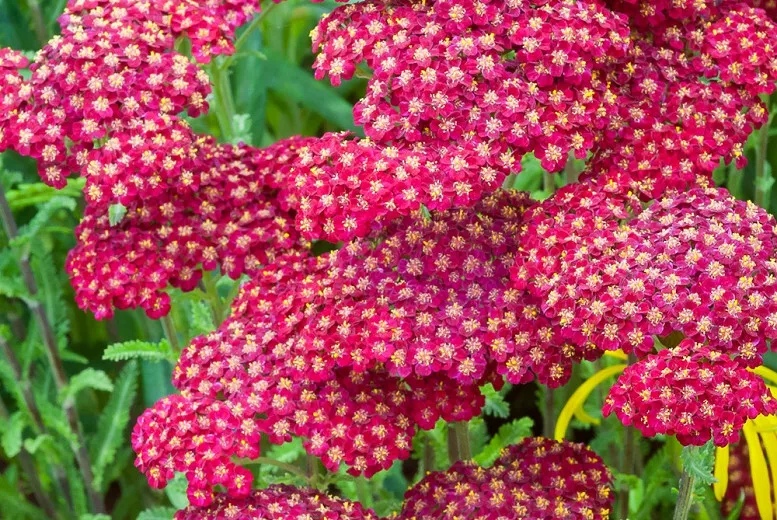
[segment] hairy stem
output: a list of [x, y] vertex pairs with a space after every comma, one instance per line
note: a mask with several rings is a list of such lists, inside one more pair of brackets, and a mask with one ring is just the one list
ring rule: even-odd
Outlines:
[[[30, 264], [29, 253], [25, 253], [21, 257], [19, 263], [22, 274], [29, 296], [27, 303], [38, 326], [51, 368], [57, 390], [61, 391], [69, 384], [52, 326], [43, 308], [37, 299], [38, 287]], [[77, 442], [71, 443], [94, 512], [100, 514], [105, 512], [102, 496], [95, 488], [91, 464], [75, 406], [75, 400], [70, 396], [61, 405], [67, 417], [69, 426], [76, 435]], [[2, 187], [0, 185], [0, 217], [10, 241], [18, 236], [18, 228]]]
[[434, 450], [431, 442], [427, 435], [425, 437], [423, 451], [423, 470], [425, 474], [434, 470], [434, 461], [435, 459], [434, 454]]
[[673, 520], [688, 520], [690, 510], [693, 503], [693, 491], [695, 482], [695, 478], [685, 470], [683, 471], [680, 483], [679, 493], [673, 517]]
[[[26, 475], [28, 481], [37, 502], [49, 517], [53, 518], [57, 518], [57, 510], [55, 506], [43, 489], [41, 482], [39, 478], [39, 473], [35, 466], [34, 460], [30, 454], [22, 448], [17, 457], [22, 469]], [[9, 420], [9, 413], [1, 399], [0, 401], [0, 417], [6, 420]]]

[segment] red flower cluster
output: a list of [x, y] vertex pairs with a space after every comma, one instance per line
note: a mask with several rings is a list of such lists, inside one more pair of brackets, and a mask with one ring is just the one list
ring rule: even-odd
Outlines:
[[530, 438], [508, 448], [491, 468], [482, 468], [471, 462], [457, 462], [448, 471], [431, 473], [407, 493], [398, 520], [454, 520], [465, 518], [472, 520], [486, 520], [500, 518], [541, 520], [608, 519], [614, 499], [611, 475], [599, 457], [584, 445], [539, 438]]
[[[284, 252], [306, 247], [293, 226], [293, 214], [280, 208], [289, 202], [278, 198], [279, 172], [284, 161], [289, 161], [298, 140], [290, 140], [264, 150], [256, 150], [245, 146], [219, 145], [211, 138], [198, 137], [180, 161], [189, 167], [182, 177], [187, 182], [160, 182], [157, 196], [142, 196], [152, 191], [150, 186], [125, 199], [127, 212], [119, 223], [111, 224], [108, 213], [96, 201], [87, 206], [84, 219], [76, 230], [78, 243], [69, 255], [66, 267], [76, 292], [76, 300], [81, 307], [92, 311], [98, 319], [112, 316], [114, 307], [121, 309], [141, 307], [152, 317], [161, 317], [169, 312], [169, 295], [164, 291], [169, 284], [187, 291], [195, 288], [202, 276], [201, 268], [211, 270], [219, 267], [234, 279], [245, 273], [252, 274]], [[148, 136], [149, 143], [165, 141], [164, 134], [154, 132]], [[123, 174], [114, 178], [123, 185], [133, 186]], [[172, 161], [171, 155], [157, 156], [160, 162]]]
[[777, 403], [761, 378], [746, 369], [726, 355], [710, 348], [700, 346], [686, 338], [678, 347], [663, 350], [627, 368], [612, 388], [605, 401], [602, 413], [606, 416], [614, 412], [625, 425], [633, 425], [646, 436], [661, 434], [675, 435], [683, 445], [702, 445], [711, 439], [720, 447], [739, 440], [739, 432], [747, 419], [754, 419], [760, 414], [772, 414], [777, 412]]
[[540, 299], [540, 310], [549, 320], [558, 338], [582, 347], [590, 343], [609, 350], [620, 349], [642, 355], [653, 351], [652, 335], [667, 336], [674, 331], [737, 359], [743, 366], [759, 366], [769, 338], [777, 338], [777, 223], [768, 213], [749, 202], [737, 201], [724, 189], [700, 188], [669, 194], [643, 211], [640, 205], [619, 196], [607, 196], [602, 190], [586, 183], [567, 187], [533, 210], [512, 275], [519, 289]]
[[7, 121], [17, 108], [20, 103], [30, 95], [30, 88], [17, 71], [28, 66], [28, 61], [20, 52], [5, 48], [0, 48], [0, 152], [6, 149], [12, 137], [6, 129]]
[[137, 454], [135, 465], [145, 473], [151, 486], [157, 488], [163, 488], [176, 472], [186, 472], [189, 482], [188, 495], [190, 503], [196, 506], [209, 505], [213, 501], [212, 485], [223, 485], [232, 496], [245, 497], [250, 494], [253, 477], [250, 471], [234, 464], [230, 457], [258, 457], [260, 433], [256, 421], [240, 410], [228, 407], [224, 402], [204, 399], [193, 401], [174, 395], [162, 399], [140, 416], [132, 434], [132, 445]]
[[631, 23], [644, 32], [636, 32], [632, 52], [612, 78], [617, 97], [617, 109], [611, 116], [587, 175], [612, 175], [651, 198], [660, 195], [668, 188], [684, 188], [695, 183], [696, 176], [703, 174], [708, 178], [721, 161], [736, 161], [739, 167], [744, 167], [743, 147], [751, 130], [767, 121], [766, 108], [757, 94], [773, 92], [777, 78], [777, 62], [770, 37], [777, 28], [763, 11], [732, 2], [641, 2], [636, 5], [628, 1], [616, 2], [616, 8], [623, 8], [629, 15]]
[[380, 520], [376, 514], [358, 503], [330, 496], [311, 489], [301, 489], [286, 485], [274, 485], [262, 490], [254, 491], [251, 495], [244, 498], [237, 498], [223, 494], [217, 495], [214, 503], [207, 507], [190, 506], [176, 513], [175, 520], [236, 520], [251, 519], [274, 520]]

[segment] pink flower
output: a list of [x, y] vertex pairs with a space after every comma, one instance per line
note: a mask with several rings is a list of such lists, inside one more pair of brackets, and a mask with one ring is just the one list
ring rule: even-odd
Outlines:
[[274, 485], [262, 490], [255, 490], [247, 497], [237, 498], [224, 494], [217, 494], [213, 503], [206, 507], [189, 506], [185, 509], [177, 512], [175, 516], [175, 520], [230, 520], [258, 518], [265, 520], [378, 520], [377, 515], [371, 510], [365, 508], [358, 503], [327, 495], [319, 491], [308, 489], [302, 489], [287, 485]]
[[501, 518], [524, 518], [553, 520], [586, 518], [595, 519], [608, 519], [614, 500], [611, 474], [599, 457], [584, 445], [539, 438], [529, 438], [507, 448], [491, 468], [482, 468], [471, 462], [458, 462], [445, 472], [432, 472], [407, 492], [399, 520], [452, 520], [462, 518], [481, 520]]
[[762, 379], [726, 355], [684, 339], [676, 348], [662, 350], [627, 368], [610, 391], [603, 408], [605, 417], [614, 412], [625, 425], [632, 425], [644, 435], [649, 437], [659, 434], [675, 435], [683, 445], [702, 445], [711, 439], [720, 447], [737, 441], [741, 429], [747, 419], [754, 419], [760, 414], [768, 415], [777, 412], [777, 404]]

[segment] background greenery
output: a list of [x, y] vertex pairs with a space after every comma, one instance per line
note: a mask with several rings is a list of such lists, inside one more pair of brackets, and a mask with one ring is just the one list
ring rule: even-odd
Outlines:
[[[81, 182], [74, 178], [66, 189], [57, 192], [40, 183], [33, 162], [10, 153], [0, 155], [0, 179], [21, 232], [14, 241], [0, 233], [0, 337], [6, 350], [0, 352], [0, 515], [9, 518], [49, 518], [35, 498], [35, 486], [40, 485], [61, 518], [106, 518], [95, 515], [74, 457], [80, 448], [88, 449], [97, 493], [102, 496], [111, 519], [164, 519], [186, 504], [185, 480], [177, 479], [164, 491], [152, 490], [134, 466], [128, 435], [136, 417], [161, 397], [175, 391], [169, 380], [178, 347], [164, 339], [163, 327], [139, 311], [118, 312], [114, 319], [100, 323], [74, 306], [72, 290], [63, 269], [67, 252], [74, 244], [73, 231], [82, 209]], [[310, 68], [313, 61], [308, 35], [321, 15], [335, 7], [334, 1], [290, 0], [272, 7], [235, 59], [230, 80], [233, 101], [230, 135], [223, 135], [214, 114], [191, 122], [197, 131], [262, 147], [294, 134], [315, 135], [334, 130], [355, 130], [350, 109], [364, 91], [364, 81], [356, 78], [336, 88], [314, 80]], [[617, 518], [664, 518], [669, 516], [677, 493], [667, 482], [676, 482], [679, 446], [661, 439], [645, 441], [610, 417], [594, 430], [574, 421], [574, 439], [588, 442], [616, 472], [620, 492]], [[480, 464], [491, 464], [502, 447], [530, 434], [549, 434], [554, 417], [577, 386], [609, 361], [579, 365], [568, 385], [550, 394], [531, 385], [498, 391], [486, 386], [487, 405], [483, 417], [469, 422], [473, 455]], [[365, 503], [384, 515], [396, 509], [407, 486], [428, 471], [448, 467], [447, 425], [441, 425], [414, 438], [414, 457], [369, 480], [342, 475], [323, 475], [316, 484]], [[58, 30], [57, 20], [66, 0], [0, 0], [0, 45], [34, 52]], [[764, 207], [777, 208], [772, 171], [777, 164], [777, 146], [767, 147], [770, 135], [777, 141], [777, 128], [754, 133], [747, 146], [749, 165], [742, 171], [722, 165], [715, 178], [739, 198], [755, 200]], [[209, 305], [215, 296], [225, 309], [236, 283], [225, 278], [210, 280], [210, 292], [174, 293], [172, 318], [179, 347], [214, 327]], [[530, 156], [526, 158], [522, 175], [509, 181], [512, 187], [531, 191], [538, 199], [547, 196], [554, 187], [574, 178], [582, 163], [572, 162], [564, 175], [549, 177]], [[52, 326], [67, 375], [67, 386], [57, 389], [39, 326], [31, 310], [39, 302]], [[285, 464], [305, 468], [305, 455], [299, 440], [280, 447], [265, 447], [263, 454]], [[304, 483], [300, 477], [275, 465], [255, 465], [258, 486], [276, 482]], [[715, 501], [703, 487], [701, 518], [721, 518]], [[34, 295], [23, 282], [20, 265], [28, 260], [40, 288]], [[601, 391], [589, 401], [588, 414], [600, 418]], [[73, 402], [78, 416], [77, 428], [67, 420], [66, 407]], [[633, 465], [624, 456], [630, 449], [639, 455]]]

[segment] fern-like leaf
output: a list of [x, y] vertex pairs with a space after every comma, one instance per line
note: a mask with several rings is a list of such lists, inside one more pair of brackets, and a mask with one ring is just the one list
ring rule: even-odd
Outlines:
[[149, 509], [143, 511], [138, 515], [137, 520], [172, 520], [176, 512], [175, 508], [165, 507], [158, 507]]
[[21, 450], [22, 446], [22, 434], [24, 427], [24, 416], [19, 412], [15, 412], [10, 418], [0, 438], [0, 443], [6, 455], [11, 458], [15, 457]]
[[498, 431], [480, 453], [474, 457], [475, 462], [482, 466], [490, 466], [497, 459], [504, 448], [532, 434], [532, 430], [533, 422], [531, 418], [523, 417], [501, 426]]
[[113, 391], [114, 386], [109, 376], [104, 371], [91, 368], [87, 368], [71, 378], [69, 383], [62, 391], [60, 397], [62, 401], [75, 397], [78, 393], [87, 388], [109, 392]]
[[28, 244], [33, 238], [39, 234], [44, 227], [51, 221], [54, 214], [61, 210], [66, 210], [72, 212], [76, 206], [76, 201], [72, 198], [60, 196], [55, 196], [43, 204], [35, 215], [28, 224], [19, 229], [19, 235], [10, 242], [13, 247], [19, 247]]
[[158, 343], [154, 343], [137, 340], [109, 345], [104, 352], [103, 359], [113, 361], [119, 361], [131, 359], [143, 359], [151, 361], [160, 361], [173, 358], [173, 354], [167, 340], [163, 340]]
[[90, 446], [90, 454], [93, 468], [95, 486], [101, 490], [105, 484], [104, 479], [107, 466], [113, 462], [117, 451], [124, 440], [124, 435], [130, 416], [130, 409], [137, 391], [138, 369], [137, 363], [133, 361], [126, 365], [115, 384], [113, 392], [100, 417], [96, 434]]

